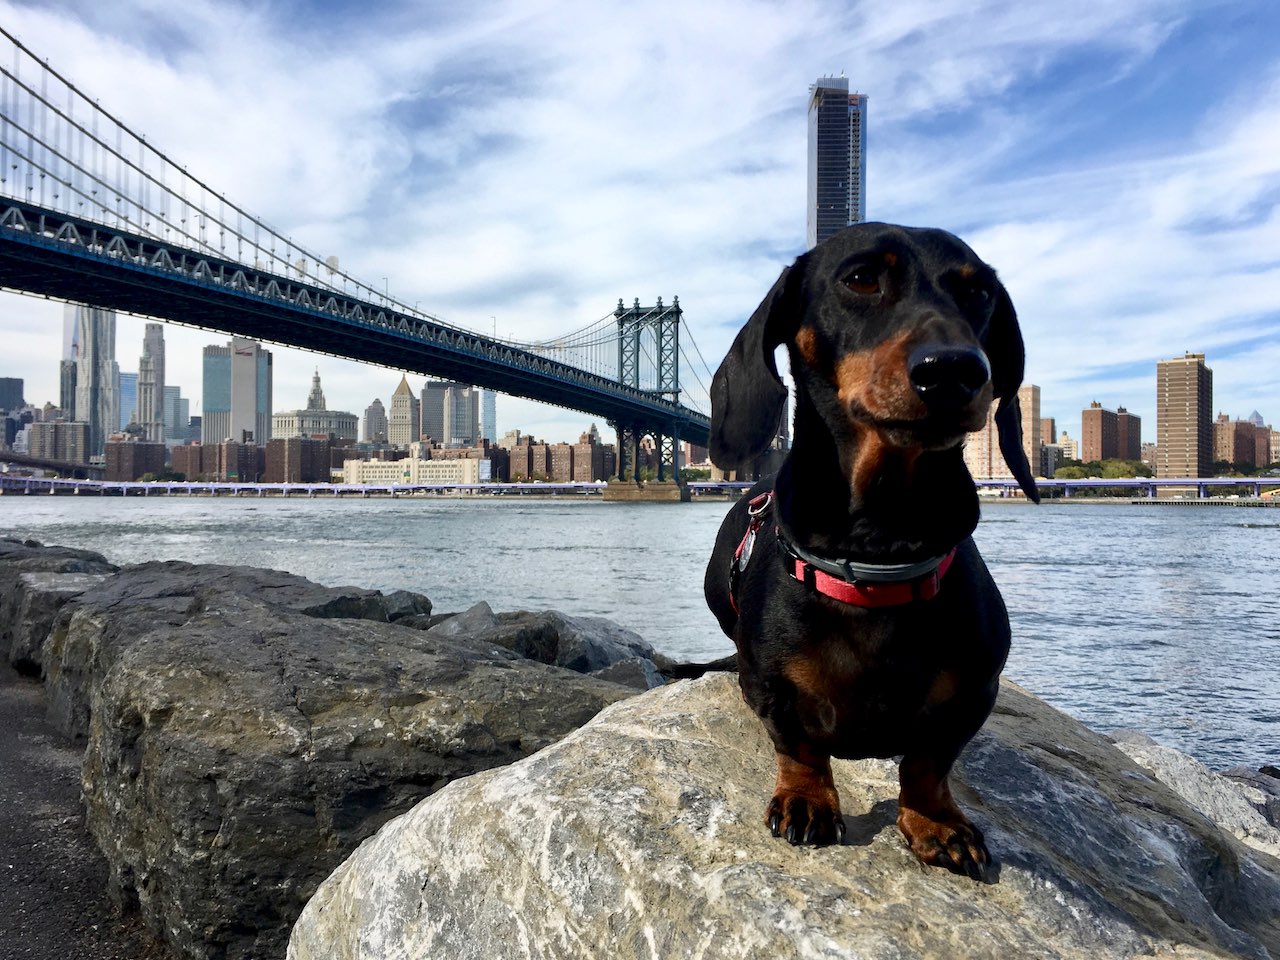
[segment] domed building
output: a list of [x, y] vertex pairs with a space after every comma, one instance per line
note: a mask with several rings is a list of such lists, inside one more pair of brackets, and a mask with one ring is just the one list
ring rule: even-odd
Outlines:
[[327, 410], [317, 368], [313, 377], [312, 384], [305, 409], [274, 413], [272, 417], [272, 436], [277, 439], [287, 439], [295, 437], [314, 437], [357, 440], [359, 419], [355, 413]]

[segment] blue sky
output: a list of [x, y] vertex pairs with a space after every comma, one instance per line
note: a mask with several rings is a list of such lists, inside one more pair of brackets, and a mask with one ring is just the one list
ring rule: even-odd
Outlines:
[[[451, 322], [530, 342], [578, 328], [610, 312], [617, 299], [679, 296], [696, 343], [713, 367], [783, 266], [803, 249], [807, 90], [817, 76], [844, 72], [869, 99], [867, 210], [872, 219], [953, 229], [1000, 271], [1023, 320], [1030, 381], [1042, 386], [1042, 411], [1078, 437], [1080, 410], [1094, 400], [1142, 415], [1144, 439], [1155, 440], [1155, 361], [1203, 351], [1214, 371], [1216, 409], [1243, 418], [1256, 409], [1280, 426], [1280, 3], [1268, 2], [1007, 2], [912, 0], [894, 3], [796, 2], [253, 3], [144, 1], [0, 3], [0, 22], [50, 64], [201, 179], [315, 252], [339, 255], [345, 270]], [[330, 407], [361, 412], [375, 396], [387, 401], [400, 373], [276, 348], [275, 409], [302, 406], [318, 365]], [[30, 298], [0, 293], [0, 329], [17, 334], [0, 375], [25, 377], [28, 400], [56, 399], [61, 308]], [[576, 438], [590, 418], [503, 397], [498, 424], [556, 440]], [[168, 326], [168, 380], [199, 399], [199, 349], [220, 337]], [[116, 349], [122, 369], [136, 369], [144, 320], [121, 318]]]

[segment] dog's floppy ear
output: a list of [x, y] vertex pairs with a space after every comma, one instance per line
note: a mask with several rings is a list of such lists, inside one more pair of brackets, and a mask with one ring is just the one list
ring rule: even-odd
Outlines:
[[997, 429], [1001, 454], [1020, 487], [1032, 501], [1038, 503], [1040, 498], [1023, 446], [1021, 414], [1018, 392], [1023, 379], [1025, 360], [1024, 345], [1013, 304], [1003, 285], [998, 284], [995, 307], [983, 345], [991, 366], [994, 396], [998, 404], [994, 418]]
[[787, 394], [776, 367], [774, 352], [784, 339], [786, 326], [794, 324], [796, 313], [794, 277], [799, 273], [799, 265], [785, 269], [736, 338], [714, 376], [711, 388], [712, 416], [709, 446], [711, 460], [722, 469], [733, 469], [747, 464], [767, 448], [778, 432]]

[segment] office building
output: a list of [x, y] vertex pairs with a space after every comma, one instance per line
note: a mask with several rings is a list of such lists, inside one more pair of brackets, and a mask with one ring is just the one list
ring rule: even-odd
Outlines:
[[203, 386], [202, 441], [207, 445], [230, 439], [240, 443], [264, 443], [271, 438], [272, 354], [256, 342], [241, 338], [234, 338], [226, 347], [206, 346], [203, 353]]
[[469, 385], [454, 383], [445, 391], [444, 418], [444, 437], [441, 441], [443, 445], [453, 447], [469, 447], [479, 442], [481, 438], [481, 409], [479, 389]]
[[438, 381], [428, 380], [421, 391], [421, 433], [442, 446], [455, 447], [468, 447], [478, 443], [483, 437], [481, 390], [471, 385], [452, 381]]
[[119, 404], [117, 423], [110, 432], [114, 433], [125, 430], [131, 423], [137, 423], [137, 400], [139, 376], [139, 372], [121, 371], [118, 375], [117, 389]]
[[120, 429], [121, 404], [118, 391], [120, 372], [115, 359], [116, 317], [113, 311], [86, 306], [67, 305], [63, 316], [70, 315], [76, 327], [74, 338], [76, 346], [76, 391], [74, 407], [76, 420], [89, 424], [89, 452], [90, 459], [103, 456], [107, 437]]
[[389, 443], [398, 446], [405, 446], [421, 438], [420, 403], [409, 386], [405, 375], [402, 379], [392, 396], [391, 407], [388, 415], [387, 438]]
[[314, 374], [305, 409], [274, 413], [272, 420], [272, 437], [285, 439], [303, 437], [357, 441], [358, 437], [358, 418], [354, 413], [327, 410], [318, 370]]
[[59, 406], [67, 419], [74, 419], [75, 407], [77, 362], [73, 360], [60, 360], [59, 369]]
[[850, 94], [848, 80], [844, 76], [819, 78], [810, 88], [808, 112], [808, 171], [807, 240], [809, 249], [852, 224], [865, 221], [866, 154], [865, 149], [867, 96], [856, 93]]
[[181, 387], [165, 385], [163, 391], [164, 421], [164, 434], [166, 441], [184, 443], [190, 439], [190, 401], [181, 396]]
[[13, 411], [25, 406], [24, 391], [24, 380], [20, 378], [7, 378], [0, 378], [0, 411]]
[[63, 412], [65, 420], [75, 420], [76, 379], [79, 348], [79, 326], [75, 310], [67, 306], [64, 310], [64, 335], [62, 355], [60, 359], [60, 380], [59, 405]]
[[421, 434], [444, 446], [448, 441], [445, 424], [445, 410], [449, 388], [455, 384], [451, 381], [437, 380], [426, 380], [421, 392]]
[[481, 392], [481, 428], [480, 433], [481, 439], [496, 442], [497, 438], [496, 391], [484, 389]]
[[143, 350], [139, 363], [136, 423], [141, 427], [144, 436], [151, 442], [161, 442], [165, 439], [164, 404], [165, 349], [163, 335], [163, 325], [158, 323], [148, 323], [145, 328]]
[[388, 426], [387, 413], [379, 397], [375, 399], [366, 409], [364, 416], [363, 441], [367, 443], [386, 443]]
[[1155, 470], [1156, 478], [1206, 477], [1212, 475], [1213, 449], [1213, 403], [1212, 370], [1207, 367], [1204, 354], [1187, 352], [1182, 358], [1159, 361], [1157, 367], [1157, 446]]

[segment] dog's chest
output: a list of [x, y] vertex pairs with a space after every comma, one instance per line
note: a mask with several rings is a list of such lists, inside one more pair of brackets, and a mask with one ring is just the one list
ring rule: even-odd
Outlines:
[[942, 644], [929, 632], [937, 629], [929, 617], [882, 617], [875, 615], [824, 619], [812, 625], [783, 666], [782, 674], [790, 685], [798, 719], [812, 739], [829, 744], [834, 755], [851, 757], [890, 756], [903, 752], [905, 742], [914, 738], [947, 713], [970, 685], [968, 674], [973, 661], [955, 656], [957, 644]]

